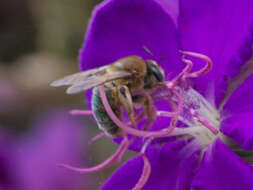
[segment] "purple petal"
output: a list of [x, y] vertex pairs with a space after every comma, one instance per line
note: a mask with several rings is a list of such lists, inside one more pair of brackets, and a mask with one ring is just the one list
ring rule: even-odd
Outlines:
[[236, 114], [226, 119], [222, 122], [222, 127], [221, 129], [223, 133], [230, 137], [238, 143], [245, 149], [248, 150], [252, 150], [253, 148], [253, 130], [252, 125], [253, 127], [253, 121], [252, 117], [253, 115], [253, 111], [251, 112], [244, 112]]
[[173, 0], [167, 1], [169, 0], [156, 0], [156, 2], [160, 4], [164, 9], [171, 17], [176, 25], [178, 24], [179, 8], [179, 0]]
[[218, 139], [213, 145], [208, 148], [201, 162], [197, 171], [196, 176], [193, 181], [193, 189], [200, 190], [200, 189], [209, 190], [232, 190], [253, 189], [253, 180], [252, 182], [253, 174], [253, 167], [249, 164], [244, 161], [238, 156], [233, 153]]
[[223, 113], [222, 113], [226, 118], [227, 114], [228, 116], [242, 112], [247, 111], [253, 111], [253, 75], [250, 77], [239, 86], [232, 94], [228, 99], [226, 102], [226, 103], [223, 108]]
[[[208, 95], [210, 88], [214, 87], [217, 102], [221, 101], [224, 91], [224, 75], [230, 76], [232, 75], [231, 70], [238, 72], [241, 65], [246, 62], [234, 63], [232, 62], [232, 58], [239, 55], [239, 48], [248, 34], [249, 36], [249, 28], [250, 24], [253, 20], [253, 16], [252, 12], [253, 8], [253, 1], [249, 0], [242, 0], [244, 1], [234, 0], [229, 1], [221, 0], [209, 0], [211, 1], [194, 0], [190, 1], [186, 0], [180, 0], [180, 17], [179, 22], [182, 38], [184, 50], [194, 51], [205, 54], [213, 60], [214, 66], [212, 71], [206, 75], [196, 80], [195, 79], [196, 88], [206, 95]], [[201, 67], [200, 63], [196, 61], [197, 68]]]
[[179, 58], [179, 51], [178, 53], [179, 43], [178, 34], [174, 23], [168, 12], [163, 8], [165, 7], [164, 3], [151, 0], [141, 0], [137, 1], [125, 0], [108, 0], [96, 7], [93, 13], [87, 33], [85, 43], [80, 52], [80, 66], [82, 70], [93, 68], [112, 63], [120, 58], [132, 55], [137, 55], [142, 57], [145, 59], [151, 59], [153, 58], [144, 51], [143, 46], [146, 46], [154, 55], [154, 60], [159, 61], [163, 56], [164, 58], [160, 64], [166, 71], [167, 75], [170, 71], [172, 73], [180, 71]]
[[252, 150], [253, 148], [253, 128], [252, 130], [253, 120], [252, 118], [253, 114], [253, 76], [251, 76], [234, 92], [228, 100], [224, 107], [222, 111], [222, 121], [221, 128], [222, 132], [233, 139], [240, 144], [247, 150]]
[[[152, 148], [147, 151], [147, 155], [149, 160], [151, 164], [151, 174], [146, 185], [144, 186], [143, 190], [150, 190], [157, 189], [161, 190], [174, 189], [184, 189], [189, 186], [193, 173], [193, 169], [196, 165], [197, 158], [195, 154], [183, 160], [181, 156], [180, 151], [185, 144], [182, 142], [175, 142], [164, 145], [161, 149], [156, 148]], [[106, 182], [102, 188], [104, 190], [112, 190], [117, 189], [128, 190], [134, 187], [138, 180], [140, 176], [142, 171], [143, 163], [141, 157], [136, 157], [125, 164], [112, 175], [110, 179]], [[184, 172], [181, 171], [184, 170]]]

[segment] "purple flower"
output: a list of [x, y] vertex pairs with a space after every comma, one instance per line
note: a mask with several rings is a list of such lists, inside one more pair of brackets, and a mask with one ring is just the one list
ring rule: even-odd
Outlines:
[[[84, 70], [112, 63], [120, 58], [131, 55], [137, 55], [145, 59], [153, 59], [157, 61], [166, 72], [169, 88], [164, 89], [153, 96], [158, 110], [156, 122], [151, 126], [150, 131], [157, 131], [161, 135], [140, 135], [147, 131], [126, 131], [134, 136], [139, 137], [130, 148], [141, 153], [128, 162], [112, 175], [110, 179], [103, 185], [102, 189], [152, 189], [176, 189], [180, 190], [189, 189], [253, 189], [253, 167], [233, 152], [248, 150], [252, 150], [253, 146], [253, 84], [253, 61], [252, 57], [253, 35], [253, 4], [251, 0], [210, 1], [196, 0], [167, 1], [163, 0], [107, 0], [95, 8], [86, 36], [85, 43], [80, 53], [80, 68]], [[143, 46], [148, 47], [155, 56], [152, 58], [144, 51]], [[160, 101], [167, 99], [170, 94], [172, 107]], [[122, 142], [119, 150], [123, 150], [127, 141]], [[203, 60], [194, 58], [202, 58], [209, 63], [203, 66]], [[196, 51], [207, 56], [192, 53]], [[191, 52], [179, 52], [179, 50], [186, 50]], [[212, 66], [208, 57], [214, 62]], [[167, 131], [167, 138], [157, 138], [164, 137]], [[173, 103], [177, 109], [173, 110]], [[193, 71], [189, 68], [193, 65]], [[164, 92], [168, 95], [160, 95]], [[177, 111], [181, 112], [173, 116]], [[83, 169], [84, 172], [91, 171]], [[171, 118], [160, 116], [170, 116]], [[120, 158], [122, 153], [119, 151]]]
[[0, 145], [0, 166], [1, 170], [0, 175], [0, 188], [8, 190], [51, 190], [60, 189], [64, 190], [81, 189], [89, 189], [86, 179], [77, 174], [73, 175], [73, 172], [67, 171], [63, 168], [59, 167], [58, 164], [65, 163], [83, 163], [81, 153], [83, 140], [82, 124], [67, 114], [57, 112], [49, 115], [47, 114], [44, 116], [39, 118], [28, 133], [19, 139], [15, 139], [14, 135], [8, 135], [1, 130]]

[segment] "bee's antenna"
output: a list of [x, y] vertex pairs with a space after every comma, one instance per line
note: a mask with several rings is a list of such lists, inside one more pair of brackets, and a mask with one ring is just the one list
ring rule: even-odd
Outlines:
[[[155, 60], [154, 57], [154, 56], [150, 49], [149, 49], [145, 46], [143, 46], [143, 48], [147, 54], [151, 56], [153, 60]], [[161, 63], [165, 58], [164, 54], [159, 60], [158, 63]]]
[[166, 56], [162, 55], [158, 62], [159, 64], [166, 58], [164, 57]]
[[149, 55], [153, 58], [151, 59], [154, 59], [154, 56], [150, 49], [149, 49], [145, 46], [143, 46], [144, 51]]

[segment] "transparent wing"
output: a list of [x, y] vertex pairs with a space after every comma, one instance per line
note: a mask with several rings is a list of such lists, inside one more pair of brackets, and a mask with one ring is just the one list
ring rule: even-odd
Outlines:
[[81, 72], [66, 76], [55, 81], [50, 84], [51, 86], [56, 87], [67, 85], [73, 85], [80, 82], [81, 81], [83, 81], [94, 75], [102, 75], [102, 74], [107, 72], [106, 69], [109, 66], [103, 66], [105, 67], [101, 67], [89, 70], [82, 72]]
[[86, 80], [76, 83], [67, 89], [67, 93], [69, 94], [73, 94], [81, 92], [87, 90], [87, 89], [95, 87], [100, 85], [106, 82], [108, 82], [114, 80], [131, 76], [131, 73], [130, 73], [126, 71], [118, 71], [116, 72], [110, 73], [102, 75], [95, 75], [86, 79]]
[[84, 72], [80, 72], [75, 74], [64, 77], [55, 81], [50, 84], [51, 86], [56, 87], [67, 85], [71, 86], [67, 89], [67, 94], [73, 94], [78, 93], [102, 84], [113, 80], [127, 77], [131, 76], [131, 73], [127, 71], [121, 70], [123, 71], [118, 71], [108, 72], [107, 67], [109, 66], [106, 66], [102, 67], [90, 70]]

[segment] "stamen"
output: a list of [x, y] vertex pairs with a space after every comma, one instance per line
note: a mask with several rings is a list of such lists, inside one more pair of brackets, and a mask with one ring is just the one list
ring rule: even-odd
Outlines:
[[166, 117], [172, 117], [177, 115], [177, 113], [173, 112], [161, 111], [157, 111], [157, 116]]
[[[179, 51], [184, 55], [186, 55], [202, 59], [206, 61], [206, 65], [201, 69], [198, 71], [191, 73], [186, 74], [186, 77], [189, 78], [194, 78], [199, 77], [209, 72], [212, 68], [212, 63], [211, 59], [207, 56], [202, 54], [197, 53], [188, 51]], [[188, 62], [190, 60], [188, 60], [183, 57], [184, 61], [188, 61], [186, 62], [188, 64], [191, 62]]]
[[146, 150], [148, 145], [152, 142], [153, 138], [149, 138], [144, 144], [140, 152], [141, 155], [143, 159], [143, 167], [142, 174], [134, 188], [131, 190], [141, 190], [146, 183], [149, 178], [151, 171], [151, 166], [149, 161], [145, 153]]
[[120, 162], [125, 152], [128, 148], [136, 139], [136, 137], [133, 137], [133, 138], [129, 140], [129, 146], [125, 146], [125, 150], [122, 150], [122, 151], [119, 155], [117, 159], [118, 162]]
[[104, 136], [106, 135], [104, 134], [106, 133], [102, 132], [97, 135], [91, 138], [88, 142], [88, 144], [91, 144], [95, 141], [99, 139]]
[[69, 113], [72, 115], [93, 115], [93, 114], [92, 110], [71, 110]]
[[69, 165], [63, 164], [58, 165], [61, 166], [65, 168], [69, 169], [76, 172], [82, 173], [86, 173], [95, 172], [103, 169], [120, 160], [118, 158], [122, 156], [122, 155], [127, 149], [130, 145], [130, 144], [127, 137], [125, 136], [119, 147], [116, 152], [112, 155], [106, 160], [100, 164], [96, 166], [89, 168], [81, 168], [73, 167]]
[[186, 65], [182, 72], [177, 76], [173, 79], [171, 83], [174, 85], [172, 86], [175, 86], [177, 82], [192, 70], [193, 66], [193, 64], [191, 60], [186, 59], [184, 54], [183, 53], [183, 51], [179, 50], [181, 51], [178, 51], [183, 54], [182, 57], [182, 61], [185, 63], [186, 63]]
[[219, 132], [220, 131], [216, 129], [215, 126], [214, 126], [208, 121], [197, 113], [196, 111], [192, 110], [190, 110], [190, 111], [194, 117], [196, 117], [198, 121], [199, 122], [204, 126], [210, 130], [213, 134], [217, 135]]
[[143, 152], [141, 155], [143, 159], [143, 169], [142, 174], [137, 183], [132, 190], [141, 190], [146, 183], [149, 178], [151, 171], [151, 165], [147, 157]]
[[186, 128], [175, 128], [172, 133], [167, 136], [175, 136], [186, 135], [190, 135], [195, 136], [192, 134], [197, 133], [201, 131], [201, 129], [204, 129], [201, 127], [190, 127]]
[[170, 124], [168, 128], [168, 133], [171, 133], [175, 128], [177, 124], [179, 115], [183, 112], [183, 108], [184, 104], [183, 98], [181, 96], [174, 88], [170, 88], [170, 86], [168, 87], [171, 91], [176, 97], [178, 101], [178, 105], [176, 109], [176, 106], [173, 101], [172, 102], [169, 98], [169, 101], [171, 105], [172, 109], [175, 113], [175, 114], [171, 119]]

